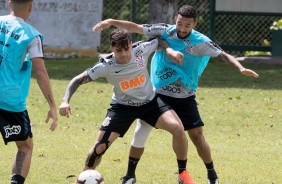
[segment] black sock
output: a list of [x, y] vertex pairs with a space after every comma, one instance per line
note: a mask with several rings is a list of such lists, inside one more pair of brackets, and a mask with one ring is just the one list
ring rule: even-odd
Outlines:
[[209, 163], [205, 163], [206, 169], [207, 167], [208, 177], [210, 179], [217, 179], [218, 177], [216, 172], [214, 168], [213, 162]]
[[178, 172], [179, 174], [183, 172], [185, 169], [186, 171], [187, 160], [177, 160], [178, 166]]
[[13, 174], [11, 178], [11, 184], [24, 184], [25, 178], [23, 176], [19, 175]]
[[139, 159], [131, 157], [129, 157], [128, 163], [128, 167], [126, 175], [128, 177], [135, 177], [135, 172], [138, 162], [140, 159], [139, 157]]

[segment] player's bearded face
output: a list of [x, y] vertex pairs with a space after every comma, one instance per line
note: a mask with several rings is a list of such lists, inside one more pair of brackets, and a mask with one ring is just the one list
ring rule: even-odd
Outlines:
[[115, 57], [118, 62], [118, 63], [123, 64], [125, 64], [129, 62], [131, 58], [132, 44], [129, 40], [127, 46], [112, 46], [111, 48], [112, 52], [114, 52]]
[[193, 18], [187, 18], [180, 15], [177, 15], [175, 19], [176, 20], [176, 24], [177, 34], [179, 38], [185, 38], [189, 35], [192, 30], [196, 25], [196, 23]]

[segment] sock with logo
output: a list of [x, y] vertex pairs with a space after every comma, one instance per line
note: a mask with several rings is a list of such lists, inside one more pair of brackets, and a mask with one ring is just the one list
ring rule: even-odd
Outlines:
[[187, 160], [177, 160], [178, 166], [178, 173], [181, 174], [185, 169], [186, 171]]
[[216, 172], [214, 168], [213, 162], [209, 162], [211, 163], [205, 163], [206, 169], [207, 167], [208, 177], [210, 179], [217, 179], [218, 177]]
[[139, 157], [139, 159], [137, 158], [129, 157], [128, 164], [128, 169], [126, 175], [128, 177], [135, 177], [135, 171], [138, 163], [140, 159]]
[[13, 174], [11, 178], [11, 184], [24, 184], [25, 180], [25, 178], [23, 176], [15, 174]]

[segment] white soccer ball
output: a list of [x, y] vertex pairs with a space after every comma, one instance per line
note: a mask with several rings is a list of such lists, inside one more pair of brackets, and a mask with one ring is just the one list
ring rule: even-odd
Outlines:
[[77, 179], [77, 184], [102, 184], [104, 183], [104, 179], [103, 177], [98, 171], [94, 170], [86, 170], [82, 172], [81, 172]]

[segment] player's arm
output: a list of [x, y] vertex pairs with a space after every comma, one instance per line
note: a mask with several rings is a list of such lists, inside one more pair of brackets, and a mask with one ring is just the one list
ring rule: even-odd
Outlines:
[[27, 50], [29, 54], [29, 58], [26, 59], [30, 58], [32, 62], [33, 69], [38, 85], [50, 107], [45, 121], [47, 124], [50, 118], [53, 120], [51, 124], [49, 130], [54, 131], [56, 127], [58, 122], [56, 105], [55, 102], [53, 95], [49, 78], [45, 65], [43, 57], [43, 54], [42, 41], [40, 36], [36, 36], [31, 42], [28, 46]]
[[53, 120], [53, 121], [50, 127], [50, 130], [54, 131], [56, 127], [58, 122], [56, 107], [55, 101], [53, 95], [49, 78], [44, 62], [43, 58], [37, 57], [30, 59], [32, 60], [33, 70], [38, 84], [43, 94], [49, 105], [50, 109], [48, 112], [48, 114], [45, 122], [47, 123], [51, 117]]
[[71, 109], [69, 103], [70, 100], [72, 96], [81, 84], [87, 83], [87, 82], [91, 81], [91, 80], [87, 72], [88, 71], [84, 71], [84, 72], [76, 76], [72, 79], [68, 85], [66, 90], [61, 104], [59, 110], [59, 112], [61, 116], [65, 116], [69, 117], [70, 114], [72, 114]]
[[113, 19], [107, 19], [97, 23], [93, 28], [94, 33], [96, 31], [105, 29], [111, 27], [109, 26], [114, 26], [118, 28], [126, 29], [128, 32], [135, 33], [143, 34], [143, 25], [140, 25], [129, 21]]
[[159, 48], [165, 51], [166, 53], [174, 63], [179, 64], [181, 64], [184, 56], [181, 52], [173, 50], [166, 41], [160, 38], [158, 38], [158, 48]]
[[241, 65], [239, 61], [231, 55], [224, 52], [221, 52], [218, 56], [218, 58], [222, 61], [226, 63], [228, 63], [232, 65], [238, 69], [241, 73], [242, 74], [247, 76], [251, 76], [257, 78], [259, 75], [255, 72], [253, 70], [247, 69]]

